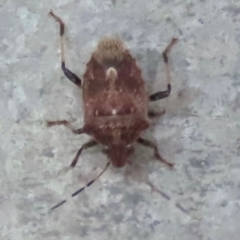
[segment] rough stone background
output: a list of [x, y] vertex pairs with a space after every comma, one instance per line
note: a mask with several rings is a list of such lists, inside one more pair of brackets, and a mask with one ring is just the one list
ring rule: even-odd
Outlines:
[[[134, 239], [169, 240], [239, 240], [240, 230], [240, 165], [239, 161], [240, 141], [239, 119], [240, 91], [239, 49], [240, 45], [240, 1], [203, 0], [199, 1], [179, 0], [168, 1], [150, 0], [146, 1], [134, 0], [58, 0], [40, 1], [18, 0], [0, 0], [0, 74], [1, 78], [0, 91], [1, 95], [0, 110], [0, 161], [0, 240], [53, 240]], [[51, 8], [66, 22], [66, 65], [81, 77], [84, 71], [86, 63], [100, 38], [110, 34], [120, 36], [136, 58], [146, 80], [149, 93], [165, 89], [164, 65], [161, 57], [161, 53], [174, 35], [179, 41], [170, 54], [173, 83], [173, 92], [167, 100], [151, 103], [151, 108], [157, 110], [166, 108], [167, 112], [162, 118], [154, 120], [153, 126], [143, 136], [156, 141], [160, 152], [167, 160], [175, 162], [175, 169], [171, 171], [160, 163], [154, 160], [152, 151], [137, 145], [133, 161], [138, 167], [118, 170], [111, 167], [97, 182], [76, 198], [71, 199], [69, 195], [95, 177], [105, 165], [106, 157], [99, 146], [84, 152], [76, 168], [71, 172], [64, 174], [60, 171], [70, 164], [79, 147], [88, 140], [88, 136], [75, 136], [68, 130], [63, 127], [46, 128], [44, 121], [48, 119], [79, 119], [74, 124], [78, 127], [82, 127], [81, 93], [71, 82], [64, 77], [60, 67], [58, 24], [47, 15]], [[170, 201], [151, 189], [146, 183], [148, 180], [171, 197]], [[49, 208], [64, 198], [69, 199], [66, 204], [55, 211], [49, 213]], [[179, 205], [186, 210], [181, 212]]]

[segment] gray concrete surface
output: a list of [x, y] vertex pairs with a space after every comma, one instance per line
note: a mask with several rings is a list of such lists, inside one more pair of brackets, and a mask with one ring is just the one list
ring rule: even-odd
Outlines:
[[[138, 240], [142, 239], [161, 240], [238, 240], [240, 233], [240, 210], [239, 206], [240, 190], [240, 164], [239, 160], [240, 142], [239, 118], [240, 92], [239, 48], [240, 40], [240, 1], [190, 1], [180, 0], [166, 1], [150, 0], [146, 1], [134, 0], [55, 0], [43, 1], [13, 0], [1, 0], [0, 5], [0, 62], [1, 90], [0, 153], [1, 160], [0, 175], [0, 240], [36, 240], [119, 239]], [[78, 127], [82, 126], [81, 92], [64, 77], [60, 69], [58, 26], [48, 15], [50, 8], [62, 17], [67, 26], [66, 35], [66, 60], [68, 67], [81, 76], [98, 40], [105, 35], [116, 34], [124, 40], [141, 67], [150, 94], [165, 87], [164, 65], [161, 57], [161, 53], [172, 37], [177, 36], [180, 41], [174, 48], [170, 55], [173, 83], [172, 95], [168, 99], [150, 104], [152, 109], [167, 109], [165, 117], [155, 120], [153, 126], [143, 136], [156, 141], [160, 152], [167, 160], [175, 162], [175, 169], [171, 171], [155, 160], [151, 151], [138, 146], [133, 161], [139, 166], [116, 171], [112, 166], [93, 186], [77, 197], [70, 199], [69, 195], [97, 175], [105, 165], [106, 157], [98, 147], [84, 153], [75, 170], [65, 174], [59, 174], [63, 168], [69, 165], [80, 146], [89, 139], [88, 136], [75, 136], [63, 127], [46, 128], [44, 121], [48, 119], [78, 119], [74, 124]], [[171, 197], [170, 202], [156, 192], [152, 192], [146, 183], [147, 179]], [[55, 212], [48, 212], [49, 208], [66, 197], [70, 200]], [[185, 212], [176, 207], [176, 202], [185, 208]]]

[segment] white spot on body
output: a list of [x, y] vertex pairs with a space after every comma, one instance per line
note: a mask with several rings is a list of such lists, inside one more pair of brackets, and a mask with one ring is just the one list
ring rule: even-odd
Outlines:
[[105, 150], [109, 150], [109, 147], [107, 146], [103, 146], [104, 151]]
[[116, 109], [113, 109], [112, 111], [112, 115], [116, 115], [117, 112]]
[[92, 69], [91, 69], [89, 73], [91, 79], [94, 79], [94, 77]]

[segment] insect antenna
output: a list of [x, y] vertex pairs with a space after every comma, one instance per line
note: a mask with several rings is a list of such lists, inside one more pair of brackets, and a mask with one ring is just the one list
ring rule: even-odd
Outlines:
[[[83, 187], [78, 190], [71, 195], [71, 197], [74, 197], [80, 193], [86, 188], [90, 186], [98, 179], [99, 179], [102, 174], [107, 170], [110, 165], [110, 161], [109, 163], [108, 161], [104, 169], [99, 173], [97, 177], [89, 182]], [[65, 203], [66, 203], [67, 200], [63, 200], [57, 204], [50, 209], [51, 210], [53, 210], [59, 207]]]

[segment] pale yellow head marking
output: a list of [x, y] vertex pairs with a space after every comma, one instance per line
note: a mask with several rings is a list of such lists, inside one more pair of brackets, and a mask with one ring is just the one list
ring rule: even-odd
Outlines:
[[113, 79], [113, 80], [117, 78], [117, 72], [115, 68], [111, 67], [107, 69], [106, 73], [107, 79]]
[[115, 85], [115, 81], [117, 78], [117, 72], [115, 68], [113, 67], [111, 67], [107, 69], [106, 74], [106, 78], [109, 82], [110, 91], [111, 90], [113, 90], [115, 88], [114, 83]]

